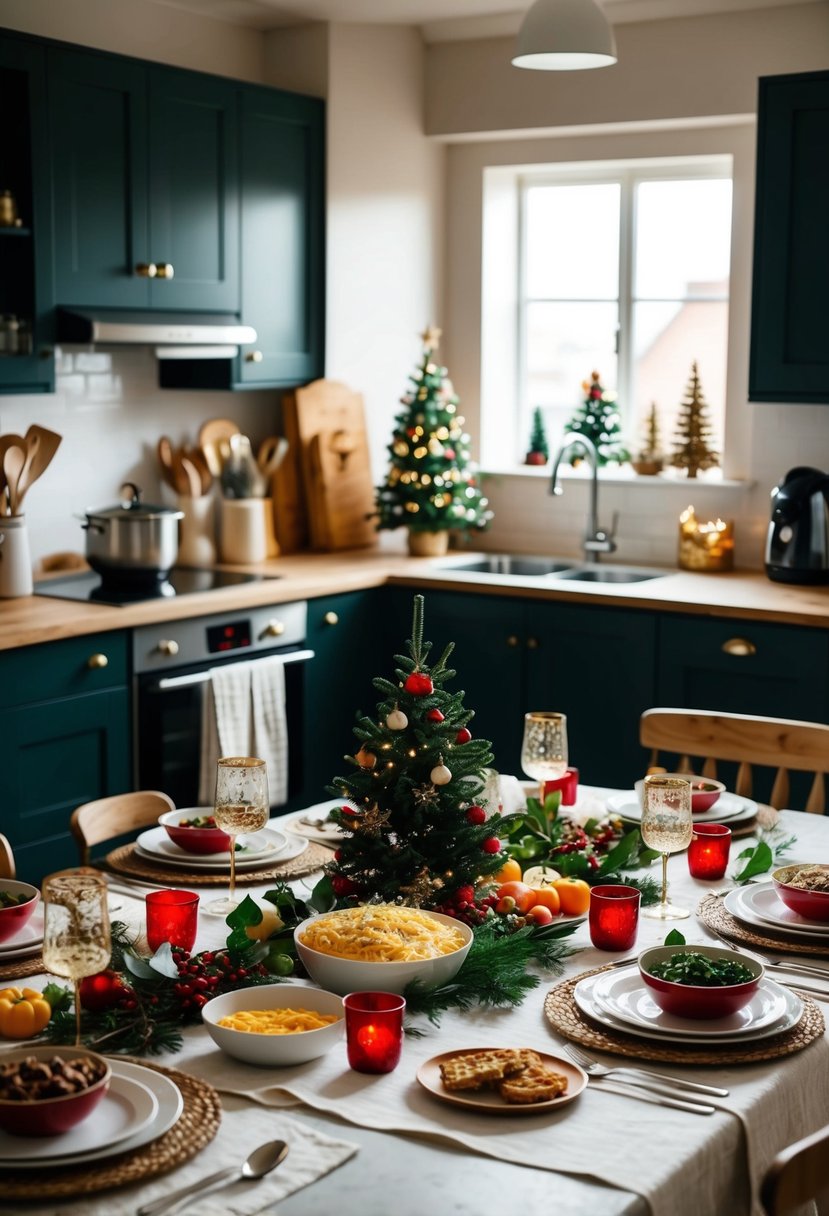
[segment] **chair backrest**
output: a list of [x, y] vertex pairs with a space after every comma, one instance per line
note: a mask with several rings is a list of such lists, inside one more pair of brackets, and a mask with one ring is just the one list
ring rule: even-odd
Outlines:
[[783, 1149], [770, 1164], [761, 1184], [761, 1201], [767, 1216], [787, 1216], [811, 1200], [816, 1200], [829, 1191], [829, 1125]]
[[71, 814], [70, 827], [79, 849], [82, 866], [89, 863], [91, 848], [104, 841], [155, 824], [162, 813], [175, 809], [175, 804], [170, 797], [159, 791], [138, 791], [111, 796], [81, 805]]
[[12, 848], [8, 840], [4, 835], [0, 834], [0, 878], [15, 879], [16, 869]]
[[789, 772], [812, 773], [813, 779], [804, 810], [817, 813], [826, 813], [825, 776], [829, 770], [829, 725], [784, 719], [768, 718], [691, 709], [654, 708], [644, 712], [640, 720], [640, 743], [651, 750], [650, 767], [659, 765], [660, 753], [667, 752], [680, 757], [675, 771], [700, 772], [702, 776], [717, 777], [717, 760], [735, 762], [739, 765], [734, 792], [745, 797], [752, 797], [752, 766], [777, 769], [769, 801], [777, 810], [789, 806]]

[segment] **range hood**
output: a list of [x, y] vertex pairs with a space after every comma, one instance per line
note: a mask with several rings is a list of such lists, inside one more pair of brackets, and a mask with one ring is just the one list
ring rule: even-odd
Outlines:
[[176, 359], [233, 358], [238, 352], [238, 346], [256, 341], [256, 330], [241, 324], [234, 315], [143, 312], [100, 309], [59, 308], [57, 318], [57, 340], [72, 343], [106, 345], [141, 345], [154, 347], [158, 357]]

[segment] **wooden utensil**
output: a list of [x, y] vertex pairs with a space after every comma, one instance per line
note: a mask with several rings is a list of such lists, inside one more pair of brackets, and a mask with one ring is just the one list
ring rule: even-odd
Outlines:
[[36, 424], [31, 424], [26, 432], [25, 441], [27, 449], [27, 459], [18, 489], [18, 506], [22, 503], [23, 497], [27, 490], [43, 473], [49, 465], [62, 441], [62, 435]]
[[192, 445], [186, 445], [183, 450], [183, 454], [188, 458], [197, 471], [199, 475], [201, 486], [201, 493], [206, 494], [210, 491], [213, 481], [213, 476], [210, 470], [202, 450], [198, 446]]
[[20, 481], [23, 471], [27, 454], [24, 441], [20, 438], [19, 442], [12, 443], [7, 446], [3, 458], [4, 472], [7, 484], [10, 513], [13, 517], [19, 514], [19, 495]]
[[202, 495], [202, 482], [200, 473], [194, 464], [191, 458], [183, 454], [179, 454], [178, 459], [180, 472], [187, 485], [186, 496], [193, 498], [200, 498]]
[[284, 437], [271, 436], [264, 439], [260, 445], [257, 454], [257, 463], [261, 471], [267, 476], [271, 476], [278, 469], [289, 449], [288, 440]]
[[229, 443], [230, 437], [240, 433], [240, 427], [230, 419], [211, 419], [204, 423], [199, 431], [198, 442], [207, 463], [209, 470], [214, 477], [220, 476], [224, 462], [230, 450]]
[[174, 451], [172, 443], [168, 436], [161, 436], [158, 441], [157, 450], [163, 480], [172, 488], [178, 492], [178, 488], [174, 468]]

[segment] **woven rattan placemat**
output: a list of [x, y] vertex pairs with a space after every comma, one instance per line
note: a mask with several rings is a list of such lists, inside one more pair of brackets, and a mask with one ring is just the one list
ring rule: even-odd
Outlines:
[[176, 1084], [182, 1095], [183, 1109], [179, 1120], [166, 1133], [138, 1149], [93, 1162], [60, 1168], [45, 1167], [42, 1171], [0, 1170], [0, 1201], [56, 1199], [80, 1196], [147, 1180], [176, 1168], [194, 1156], [215, 1138], [221, 1119], [221, 1105], [216, 1091], [208, 1084], [183, 1072], [133, 1058], [131, 1062], [161, 1073]]
[[[156, 865], [137, 853], [134, 844], [126, 844], [107, 854], [105, 862], [108, 869], [135, 877], [167, 885], [174, 883], [184, 883], [190, 886], [228, 886], [229, 873], [199, 870], [190, 871], [165, 865]], [[313, 842], [309, 842], [307, 848], [295, 858], [258, 869], [236, 870], [236, 886], [259, 884], [271, 880], [288, 880], [302, 876], [319, 869], [332, 859], [331, 850]]]
[[824, 1033], [825, 1025], [821, 1010], [804, 994], [798, 994], [804, 1005], [803, 1015], [796, 1026], [782, 1034], [732, 1047], [722, 1045], [706, 1050], [703, 1043], [698, 1047], [687, 1045], [668, 1046], [664, 1040], [639, 1038], [595, 1024], [579, 1010], [572, 992], [581, 979], [609, 969], [600, 968], [563, 982], [550, 991], [545, 999], [544, 1010], [548, 1020], [555, 1030], [566, 1038], [583, 1046], [627, 1057], [681, 1064], [727, 1064], [750, 1063], [782, 1057], [803, 1049]]
[[38, 949], [36, 953], [25, 958], [10, 961], [4, 964], [0, 964], [0, 981], [24, 978], [42, 973], [45, 969], [41, 953]]
[[795, 941], [785, 935], [785, 929], [778, 936], [772, 928], [767, 932], [747, 925], [733, 917], [725, 908], [722, 896], [712, 893], [703, 897], [697, 909], [697, 916], [707, 927], [732, 939], [762, 948], [790, 953], [798, 953], [814, 956], [829, 956], [829, 938], [822, 939], [814, 945], [801, 939]]

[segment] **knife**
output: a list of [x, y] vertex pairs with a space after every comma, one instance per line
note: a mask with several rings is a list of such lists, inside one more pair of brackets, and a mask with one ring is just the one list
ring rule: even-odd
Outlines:
[[715, 1106], [690, 1100], [685, 1100], [670, 1096], [664, 1096], [653, 1089], [647, 1089], [625, 1082], [610, 1081], [603, 1078], [594, 1078], [590, 1077], [590, 1084], [595, 1087], [627, 1097], [631, 1097], [654, 1104], [681, 1110], [700, 1115], [712, 1115], [718, 1110]]

